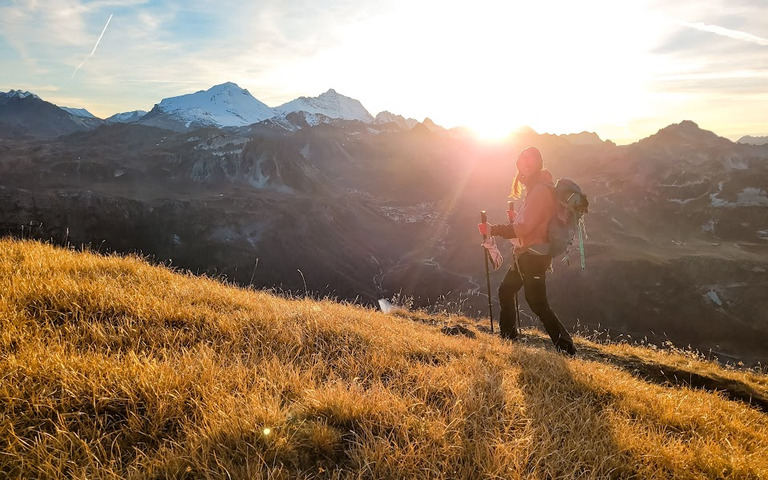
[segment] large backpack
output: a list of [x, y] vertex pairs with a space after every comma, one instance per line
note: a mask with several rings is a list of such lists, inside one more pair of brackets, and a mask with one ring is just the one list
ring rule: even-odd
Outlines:
[[582, 270], [585, 268], [584, 241], [586, 234], [584, 223], [584, 216], [588, 211], [588, 202], [579, 185], [569, 178], [560, 178], [554, 187], [554, 193], [556, 200], [556, 206], [555, 213], [548, 225], [549, 249], [549, 255], [553, 258], [565, 253], [563, 261], [570, 265], [569, 248], [578, 236]]

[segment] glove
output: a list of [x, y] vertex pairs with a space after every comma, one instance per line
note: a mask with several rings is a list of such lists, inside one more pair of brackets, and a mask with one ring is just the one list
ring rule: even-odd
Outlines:
[[482, 223], [478, 224], [478, 229], [481, 234], [485, 236], [490, 237], [491, 235], [491, 229], [492, 225], [488, 223]]
[[494, 271], [498, 270], [502, 265], [504, 260], [502, 255], [497, 246], [493, 237], [489, 236], [483, 243], [482, 246], [488, 251], [489, 257], [492, 263]]

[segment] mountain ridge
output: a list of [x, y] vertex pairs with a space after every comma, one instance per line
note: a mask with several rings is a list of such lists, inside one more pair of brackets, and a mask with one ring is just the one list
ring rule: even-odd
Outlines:
[[365, 123], [373, 123], [374, 117], [365, 109], [360, 101], [340, 94], [333, 89], [330, 89], [316, 97], [300, 97], [296, 99], [278, 106], [274, 110], [276, 113], [285, 115], [289, 113], [301, 111], [313, 114], [320, 114], [330, 118], [346, 120], [354, 120], [361, 121]]
[[[0, 151], [0, 230], [14, 235], [34, 221], [36, 236], [99, 244], [116, 251], [141, 251], [197, 271], [225, 273], [232, 281], [270, 288], [302, 288], [301, 270], [308, 288], [320, 293], [369, 302], [401, 292], [420, 306], [441, 297], [464, 304], [467, 312], [481, 312], [480, 272], [472, 248], [477, 211], [487, 209], [491, 223], [500, 222], [514, 167], [510, 159], [524, 146], [538, 145], [554, 175], [575, 179], [590, 197], [586, 274], [557, 265], [550, 282], [551, 302], [569, 328], [577, 321], [660, 343], [668, 339], [707, 352], [711, 350], [726, 361], [754, 364], [764, 358], [768, 327], [764, 294], [768, 227], [765, 223], [767, 173], [764, 148], [715, 139], [715, 147], [695, 146], [698, 136], [708, 142], [712, 135], [691, 124], [683, 124], [684, 136], [673, 134], [626, 146], [525, 131], [501, 144], [487, 145], [459, 132], [431, 132], [422, 124], [409, 131], [377, 129], [358, 121], [327, 123], [316, 127], [292, 129], [269, 121], [244, 128], [204, 128], [191, 132], [175, 132], [137, 124], [113, 124], [48, 141], [9, 140]], [[502, 271], [491, 273], [492, 283], [500, 282]], [[622, 292], [606, 298], [599, 294], [606, 291]], [[254, 257], [261, 259], [254, 272]]]
[[768, 144], [768, 136], [751, 136], [747, 135], [740, 138], [737, 142], [742, 143], [754, 145], [764, 145]]

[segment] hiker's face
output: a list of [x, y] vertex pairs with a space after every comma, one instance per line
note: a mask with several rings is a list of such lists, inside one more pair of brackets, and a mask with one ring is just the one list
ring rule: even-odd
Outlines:
[[518, 171], [517, 177], [522, 184], [527, 186], [535, 179], [536, 175], [541, 168], [541, 163], [540, 158], [536, 158], [528, 152], [524, 152], [517, 160], [516, 164]]

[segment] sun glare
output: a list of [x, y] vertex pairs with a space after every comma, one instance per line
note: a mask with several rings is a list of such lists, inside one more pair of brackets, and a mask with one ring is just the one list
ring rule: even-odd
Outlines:
[[482, 141], [495, 142], [502, 141], [508, 138], [517, 128], [504, 123], [482, 122], [481, 123], [471, 124], [469, 127], [475, 137]]
[[[648, 73], [654, 70], [642, 41], [644, 28], [654, 24], [640, 6], [630, 7], [606, 0], [590, 0], [591, 9], [563, 0], [556, 0], [555, 16], [551, 4], [477, 0], [472, 8], [448, 8], [439, 0], [426, 0], [415, 3], [397, 0], [400, 7], [344, 25], [336, 32], [337, 42], [301, 62], [282, 68], [275, 80], [293, 92], [307, 91], [307, 83], [319, 83], [364, 100], [373, 115], [384, 110], [421, 120], [426, 117], [447, 128], [465, 126], [483, 141], [501, 141], [525, 125], [537, 131], [557, 134], [604, 130], [604, 134], [622, 132], [631, 120], [649, 115]], [[442, 45], [427, 55], [412, 46], [415, 37]], [[394, 23], [407, 34], [371, 36], [369, 32], [388, 31]], [[589, 14], [595, 8], [617, 20], [610, 24]], [[437, 11], [441, 20], [425, 25], [423, 19], [435, 17]], [[352, 69], [349, 60], [353, 58], [359, 60]], [[546, 23], [530, 21], [546, 17]], [[622, 42], [611, 42], [611, 38], [623, 38]], [[345, 71], [343, 79], [336, 74]]]

